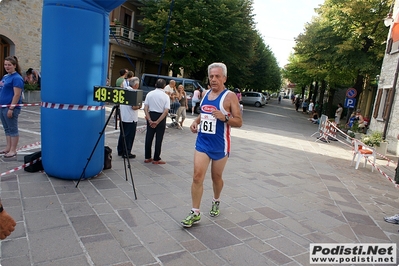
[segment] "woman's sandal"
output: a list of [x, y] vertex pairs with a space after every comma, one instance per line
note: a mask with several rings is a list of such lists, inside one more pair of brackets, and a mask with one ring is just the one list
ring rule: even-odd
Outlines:
[[6, 154], [5, 153], [4, 158], [13, 158], [17, 156], [16, 152], [15, 154], [11, 155]]
[[6, 154], [10, 151], [8, 151], [2, 150], [4, 151], [0, 151], [0, 154]]

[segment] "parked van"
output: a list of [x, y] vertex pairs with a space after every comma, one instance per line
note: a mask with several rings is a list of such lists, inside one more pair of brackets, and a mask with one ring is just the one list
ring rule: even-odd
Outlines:
[[[149, 92], [155, 89], [155, 84], [157, 80], [161, 78], [165, 80], [168, 85], [171, 79], [176, 81], [176, 89], [181, 83], [184, 87], [185, 92], [186, 91], [188, 102], [188, 109], [191, 113], [191, 109], [192, 105], [191, 102], [191, 98], [195, 89], [195, 88], [200, 87], [200, 90], [203, 91], [204, 87], [201, 83], [201, 82], [197, 80], [177, 77], [167, 76], [153, 74], [149, 74], [143, 73], [141, 79], [140, 90], [143, 90], [143, 101], [144, 101], [147, 94]], [[195, 113], [199, 113], [199, 104], [196, 105], [198, 105], [195, 109]]]

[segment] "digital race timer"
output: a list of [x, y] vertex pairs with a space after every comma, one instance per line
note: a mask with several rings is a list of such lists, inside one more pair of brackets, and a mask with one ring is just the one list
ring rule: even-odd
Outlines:
[[142, 102], [143, 94], [143, 90], [129, 90], [121, 88], [114, 87], [100, 86], [95, 86], [94, 89], [93, 100], [100, 102], [107, 102], [117, 104], [136, 106], [140, 105]]

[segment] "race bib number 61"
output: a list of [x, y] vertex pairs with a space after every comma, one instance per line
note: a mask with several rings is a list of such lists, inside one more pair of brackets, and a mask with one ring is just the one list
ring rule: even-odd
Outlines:
[[201, 116], [200, 131], [201, 132], [207, 134], [216, 134], [216, 125], [217, 119], [210, 114], [203, 114], [202, 112]]

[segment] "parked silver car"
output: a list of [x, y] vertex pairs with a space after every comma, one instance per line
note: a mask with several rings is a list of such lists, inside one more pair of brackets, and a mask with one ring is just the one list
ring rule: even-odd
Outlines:
[[248, 105], [255, 105], [256, 107], [260, 107], [265, 105], [266, 103], [267, 105], [267, 100], [265, 96], [262, 93], [258, 92], [243, 92], [242, 95], [242, 100], [243, 104]]

